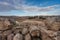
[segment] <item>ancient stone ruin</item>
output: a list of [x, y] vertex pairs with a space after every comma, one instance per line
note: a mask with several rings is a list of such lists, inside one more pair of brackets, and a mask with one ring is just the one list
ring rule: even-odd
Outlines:
[[60, 16], [38, 16], [40, 17], [36, 16], [34, 17], [0, 17], [0, 40], [60, 40]]

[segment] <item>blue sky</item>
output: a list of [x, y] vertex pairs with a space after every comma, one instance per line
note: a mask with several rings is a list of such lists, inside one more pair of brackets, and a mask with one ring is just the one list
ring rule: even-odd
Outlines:
[[42, 15], [60, 15], [60, 0], [0, 0], [0, 15], [3, 16], [29, 16]]

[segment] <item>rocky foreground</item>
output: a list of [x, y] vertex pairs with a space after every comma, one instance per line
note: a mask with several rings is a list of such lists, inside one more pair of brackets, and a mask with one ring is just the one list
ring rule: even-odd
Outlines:
[[60, 40], [60, 16], [38, 16], [40, 17], [36, 16], [32, 17], [26, 17], [28, 16], [24, 17], [20, 17], [14, 16], [16, 17], [10, 16], [12, 17], [4, 16], [0, 16], [0, 40]]

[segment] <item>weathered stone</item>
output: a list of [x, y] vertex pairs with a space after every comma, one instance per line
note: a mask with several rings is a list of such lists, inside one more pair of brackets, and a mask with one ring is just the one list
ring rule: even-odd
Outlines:
[[23, 34], [29, 33], [28, 32], [28, 28], [23, 28], [22, 33]]
[[38, 27], [37, 26], [33, 26], [29, 28], [31, 29], [29, 30], [31, 35], [34, 36], [39, 36], [40, 32]]
[[20, 25], [20, 22], [16, 21], [16, 24], [19, 25]]
[[36, 30], [37, 31], [32, 31], [30, 34], [33, 36], [40, 36], [40, 32]]
[[13, 30], [15, 34], [19, 32], [22, 32], [22, 29], [18, 28], [20, 29], [15, 29]]
[[57, 34], [57, 40], [60, 40], [60, 31], [58, 31]]
[[14, 34], [12, 33], [7, 36], [7, 40], [13, 40]]
[[11, 25], [9, 21], [7, 20], [9, 19], [5, 19], [5, 20], [0, 21], [0, 30], [5, 30], [10, 28], [9, 25]]
[[31, 38], [30, 34], [26, 34], [28, 35], [25, 35], [25, 40], [31, 40]]
[[29, 27], [29, 29], [30, 33], [35, 30], [40, 30], [37, 26], [33, 26], [33, 25]]
[[11, 25], [10, 21], [7, 19], [6, 18], [4, 22], [5, 26], [9, 27], [7, 26]]
[[52, 40], [46, 33], [42, 32], [41, 35], [42, 33], [42, 40]]
[[6, 35], [2, 35], [2, 40], [7, 40], [7, 36]]
[[35, 40], [42, 40], [41, 36], [42, 38], [40, 31], [36, 30], [32, 32], [31, 33], [32, 39]]
[[0, 40], [2, 40], [2, 35], [0, 33]]
[[[58, 16], [57, 17], [51, 16], [49, 17], [48, 16], [46, 17], [44, 16], [44, 18], [42, 18], [42, 16], [40, 18], [39, 17], [36, 17], [37, 19], [35, 19], [35, 17], [34, 17], [33, 18], [31, 17], [31, 19], [28, 19], [29, 17], [27, 19], [25, 17], [22, 17], [22, 18], [21, 17], [16, 18], [16, 17], [6, 17], [6, 18], [5, 17], [0, 17], [0, 40], [60, 40], [60, 33], [58, 33], [58, 36], [56, 36], [56, 33], [57, 31], [60, 31], [60, 20], [59, 19], [60, 18], [60, 15], [59, 18], [57, 18]], [[13, 33], [17, 35], [14, 35], [14, 37], [13, 37], [13, 34], [11, 34], [11, 31], [15, 31]], [[21, 34], [17, 32], [21, 32]], [[24, 35], [22, 36], [22, 35]], [[57, 18], [57, 19], [56, 18]], [[11, 20], [10, 19], [11, 19]], [[28, 29], [29, 28], [29, 29]], [[24, 36], [24, 37], [23, 37]]]
[[41, 36], [40, 29], [36, 26], [31, 26], [29, 32], [30, 30], [30, 32], [32, 39], [33, 40], [41, 40], [42, 39]]
[[8, 35], [12, 33], [12, 30], [7, 30], [3, 32], [4, 35]]
[[13, 40], [23, 40], [23, 38], [22, 34], [18, 33], [14, 36]]
[[51, 25], [51, 29], [57, 31], [60, 29], [60, 23], [59, 22], [55, 22]]

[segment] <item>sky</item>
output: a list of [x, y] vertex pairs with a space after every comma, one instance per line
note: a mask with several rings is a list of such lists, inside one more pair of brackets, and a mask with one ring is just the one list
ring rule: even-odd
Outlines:
[[0, 16], [30, 16], [43, 15], [60, 15], [60, 0], [0, 0]]

